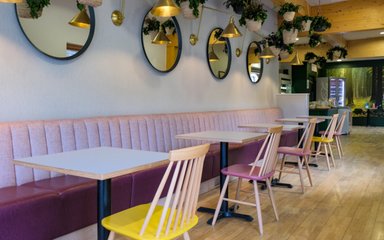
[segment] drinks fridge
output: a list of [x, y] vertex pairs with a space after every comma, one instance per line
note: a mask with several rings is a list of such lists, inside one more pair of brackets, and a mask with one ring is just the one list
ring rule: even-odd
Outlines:
[[345, 78], [331, 77], [322, 77], [316, 79], [316, 100], [319, 101], [328, 101], [328, 99], [335, 99], [335, 107], [344, 107], [345, 105]]

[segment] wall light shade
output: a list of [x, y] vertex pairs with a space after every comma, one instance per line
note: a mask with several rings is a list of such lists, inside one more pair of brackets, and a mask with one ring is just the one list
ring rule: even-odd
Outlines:
[[90, 26], [90, 19], [86, 11], [86, 8], [82, 9], [77, 15], [73, 17], [69, 23], [70, 25], [82, 28], [89, 28]]
[[260, 54], [259, 58], [268, 59], [274, 58], [275, 56], [271, 50], [268, 45], [266, 45], [263, 50]]
[[173, 0], [158, 0], [153, 7], [151, 11], [151, 14], [156, 16], [163, 17], [170, 17], [175, 16], [179, 14], [181, 10], [180, 9], [174, 2]]
[[231, 16], [229, 22], [229, 23], [222, 33], [221, 36], [222, 37], [229, 38], [233, 38], [242, 36], [241, 32], [239, 31], [234, 22], [234, 18], [235, 17]]
[[296, 55], [295, 56], [290, 63], [292, 64], [290, 65], [303, 65], [302, 61], [299, 59], [299, 56], [297, 51], [296, 50]]
[[24, 0], [0, 0], [0, 3], [20, 3]]
[[208, 58], [210, 62], [214, 62], [219, 61], [219, 59], [217, 55], [215, 53], [212, 47], [212, 50], [209, 52], [208, 57]]
[[161, 27], [159, 31], [156, 35], [152, 41], [153, 44], [167, 44], [171, 43], [170, 39], [167, 37]]

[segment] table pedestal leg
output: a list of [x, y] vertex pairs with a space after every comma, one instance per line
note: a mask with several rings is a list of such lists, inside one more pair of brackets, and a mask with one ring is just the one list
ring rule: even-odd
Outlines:
[[111, 215], [111, 181], [112, 180], [109, 179], [105, 180], [98, 180], [97, 183], [97, 192], [98, 196], [97, 205], [98, 210], [97, 217], [98, 223], [97, 221], [98, 236], [97, 240], [106, 240], [108, 237], [109, 231], [104, 228], [101, 223], [102, 219], [106, 217], [107, 216]]

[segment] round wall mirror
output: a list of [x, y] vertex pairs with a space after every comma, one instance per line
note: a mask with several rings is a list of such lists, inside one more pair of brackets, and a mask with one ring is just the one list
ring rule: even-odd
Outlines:
[[250, 81], [255, 84], [259, 82], [262, 76], [263, 70], [263, 61], [259, 56], [262, 50], [261, 51], [261, 46], [255, 41], [254, 41], [249, 44], [247, 52], [246, 66]]
[[65, 60], [77, 57], [83, 53], [88, 47], [92, 40], [95, 27], [95, 17], [93, 8], [91, 7], [84, 6], [85, 11], [89, 17], [90, 21], [90, 25], [86, 28], [82, 28], [71, 25], [69, 23], [72, 19], [80, 13], [75, 0], [74, 1], [50, 0], [50, 5], [44, 8], [40, 17], [36, 18], [32, 18], [29, 16], [29, 8], [24, 4], [15, 4], [16, 14], [19, 24], [25, 36], [34, 47], [46, 55], [57, 59], [61, 59]]
[[141, 37], [142, 45], [144, 52], [145, 56], [150, 64], [153, 68], [160, 72], [170, 72], [175, 68], [179, 61], [181, 53], [182, 48], [181, 33], [177, 20], [175, 17], [166, 18], [162, 17], [157, 17], [148, 12], [143, 20], [141, 31]]
[[211, 31], [207, 43], [207, 55], [208, 65], [212, 74], [218, 79], [224, 79], [228, 74], [230, 69], [231, 63], [231, 49], [229, 39], [227, 38], [220, 37], [221, 33], [224, 30], [220, 28], [216, 28]]

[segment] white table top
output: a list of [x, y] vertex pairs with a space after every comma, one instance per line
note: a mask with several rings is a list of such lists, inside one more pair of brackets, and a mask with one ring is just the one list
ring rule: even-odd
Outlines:
[[[309, 118], [280, 118], [282, 119], [277, 119], [274, 121], [279, 122], [292, 122], [301, 123], [305, 123], [309, 122]], [[324, 119], [320, 119], [318, 118], [316, 122], [318, 123], [326, 121]]]
[[230, 131], [202, 131], [204, 132], [199, 132], [184, 134], [176, 135], [176, 138], [179, 139], [202, 140], [207, 141], [221, 142], [236, 143], [245, 143], [253, 141], [260, 139], [265, 138], [267, 134], [265, 133], [242, 132]]
[[302, 125], [285, 125], [269, 123], [250, 123], [248, 124], [242, 124], [237, 127], [242, 128], [261, 128], [266, 129], [279, 126], [283, 126], [283, 130], [287, 131], [291, 131], [301, 129], [305, 127]]
[[142, 170], [161, 165], [168, 162], [168, 153], [154, 152], [119, 148], [105, 147], [100, 147], [59, 153], [18, 159], [13, 160], [14, 164], [34, 168], [62, 173], [77, 176], [100, 180], [104, 180]]
[[309, 118], [307, 119], [311, 118], [326, 119], [332, 119], [332, 116], [325, 116], [309, 115], [300, 115], [302, 116], [297, 116], [297, 118]]

